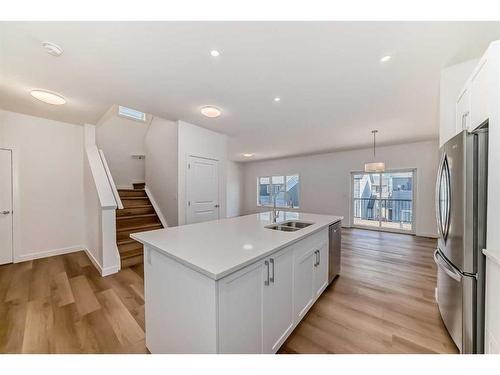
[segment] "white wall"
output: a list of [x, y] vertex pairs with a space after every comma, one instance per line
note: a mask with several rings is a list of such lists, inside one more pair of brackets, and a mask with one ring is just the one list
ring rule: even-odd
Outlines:
[[146, 154], [145, 175], [146, 186], [152, 194], [169, 226], [174, 226], [178, 225], [178, 204], [177, 200], [178, 178], [178, 130], [177, 123], [156, 117], [154, 117], [145, 138], [145, 150]]
[[456, 110], [456, 103], [459, 95], [471, 73], [479, 61], [479, 59], [474, 59], [462, 63], [445, 68], [441, 71], [440, 86], [440, 121], [439, 144], [440, 146], [456, 134], [455, 128], [456, 122], [455, 116]]
[[[350, 222], [350, 172], [363, 170], [365, 162], [372, 160], [372, 149], [361, 149], [348, 151], [255, 162], [245, 163], [244, 170], [244, 200], [243, 207], [246, 214], [269, 209], [257, 207], [257, 177], [262, 176], [299, 173], [300, 177], [300, 211], [314, 213], [344, 216], [343, 225], [348, 226]], [[377, 160], [386, 162], [386, 169], [411, 168], [417, 168], [416, 227], [416, 234], [424, 236], [437, 236], [434, 206], [434, 196], [437, 166], [438, 162], [438, 140], [390, 146], [377, 148]]]
[[83, 127], [76, 125], [0, 110], [0, 146], [15, 149], [14, 158], [15, 199], [18, 203], [14, 213], [15, 247], [14, 260], [19, 261], [82, 249], [84, 244], [83, 195]]
[[227, 212], [227, 217], [233, 217], [242, 215], [243, 209], [242, 205], [243, 201], [244, 193], [244, 169], [242, 163], [229, 161], [227, 163], [227, 186], [226, 190]]
[[220, 218], [226, 217], [226, 172], [227, 150], [227, 136], [198, 126], [181, 121], [178, 121], [178, 209], [179, 225], [186, 224], [186, 182], [187, 160], [188, 156], [195, 156], [209, 158], [219, 160], [219, 190]]
[[145, 182], [145, 159], [132, 159], [131, 154], [145, 154], [145, 138], [149, 125], [149, 120], [145, 123], [127, 119], [117, 115], [117, 106], [113, 106], [103, 119], [99, 123], [96, 129], [96, 139], [98, 147], [103, 150], [110, 170], [116, 185], [120, 188], [131, 188], [133, 182]]

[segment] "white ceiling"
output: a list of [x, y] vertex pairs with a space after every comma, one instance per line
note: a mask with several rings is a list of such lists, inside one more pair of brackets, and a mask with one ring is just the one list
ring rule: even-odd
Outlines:
[[[242, 161], [242, 153], [255, 153], [253, 160], [368, 146], [371, 141], [371, 130], [377, 127], [380, 144], [390, 144], [435, 138], [438, 134], [439, 76], [441, 68], [482, 55], [491, 40], [500, 39], [500, 22], [167, 22], [1, 22], [0, 27], [0, 108], [75, 123], [96, 123], [111, 105], [120, 104], [172, 120], [180, 119], [230, 135], [230, 158]], [[58, 107], [38, 102], [28, 94], [31, 88], [41, 88], [61, 93], [67, 100], [67, 105]], [[42, 41], [52, 41], [64, 49], [63, 56], [56, 58], [47, 54], [40, 45]], [[199, 112], [200, 106], [212, 104], [222, 109], [222, 116], [216, 119], [205, 118]], [[381, 64], [379, 59], [388, 53], [394, 57], [387, 63]], [[220, 50], [221, 56], [215, 59], [208, 53], [212, 49]], [[273, 102], [275, 96], [281, 96], [281, 103]]]

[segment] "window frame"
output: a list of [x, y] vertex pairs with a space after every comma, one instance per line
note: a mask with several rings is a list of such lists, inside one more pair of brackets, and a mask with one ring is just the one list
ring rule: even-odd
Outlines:
[[285, 191], [287, 191], [287, 177], [292, 176], [298, 176], [299, 181], [298, 194], [298, 206], [294, 207], [283, 206], [279, 205], [275, 206], [278, 208], [283, 209], [283, 208], [292, 210], [296, 209], [300, 209], [301, 195], [301, 179], [299, 173], [291, 173], [287, 174], [280, 174], [266, 175], [258, 176], [256, 180], [256, 195], [257, 207], [273, 207], [273, 203], [267, 204], [260, 204], [260, 182], [261, 178], [269, 178], [270, 191], [273, 191], [273, 185], [272, 181], [273, 177], [284, 177]]

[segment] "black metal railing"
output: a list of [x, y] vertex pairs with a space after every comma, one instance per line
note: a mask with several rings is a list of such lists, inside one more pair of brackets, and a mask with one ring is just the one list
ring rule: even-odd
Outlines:
[[410, 199], [375, 198], [354, 198], [353, 214], [354, 218], [369, 220], [379, 220], [387, 222], [394, 222], [411, 223], [413, 220], [413, 201]]

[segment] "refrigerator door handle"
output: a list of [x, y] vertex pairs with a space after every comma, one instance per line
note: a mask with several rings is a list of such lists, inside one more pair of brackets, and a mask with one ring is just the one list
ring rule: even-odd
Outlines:
[[442, 270], [450, 277], [456, 281], [460, 283], [462, 279], [462, 275], [457, 271], [449, 265], [447, 261], [443, 259], [442, 255], [440, 254], [438, 249], [436, 249], [434, 253], [434, 260], [437, 266]]

